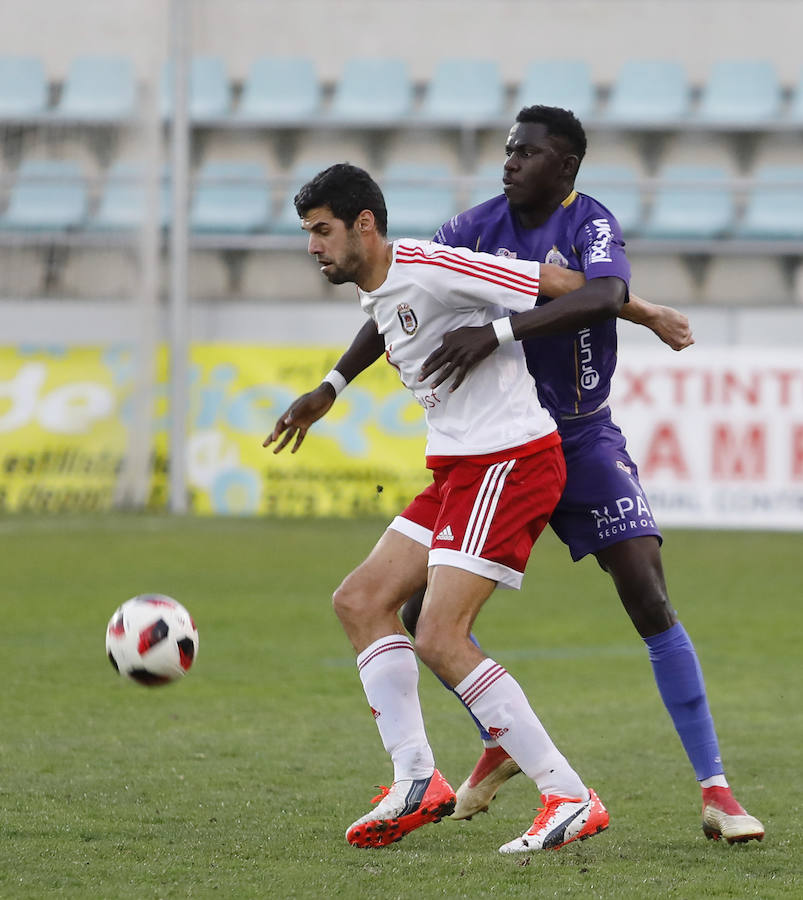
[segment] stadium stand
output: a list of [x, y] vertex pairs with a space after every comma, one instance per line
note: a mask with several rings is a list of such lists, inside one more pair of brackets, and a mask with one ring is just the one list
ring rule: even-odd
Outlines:
[[[222, 56], [200, 55], [192, 58], [189, 88], [192, 129], [191, 239], [210, 275], [205, 283], [250, 298], [270, 295], [276, 282], [310, 290], [316, 269], [302, 266], [294, 276], [293, 254], [307, 262], [292, 199], [300, 184], [333, 161], [348, 160], [374, 171], [387, 192], [392, 233], [429, 237], [451, 214], [499, 193], [504, 132], [521, 106], [544, 103], [571, 107], [586, 125], [590, 146], [577, 187], [597, 196], [617, 215], [634, 256], [676, 283], [680, 294], [713, 304], [716, 291], [731, 290], [718, 262], [737, 252], [775, 260], [771, 284], [785, 302], [794, 300], [785, 273], [803, 267], [803, 174], [798, 133], [803, 119], [803, 70], [797, 83], [783, 85], [769, 60], [732, 59], [716, 62], [695, 82], [679, 61], [635, 58], [622, 62], [612, 83], [594, 83], [589, 63], [573, 57], [523, 63], [519, 77], [505, 85], [496, 61], [465, 56], [441, 59], [422, 80], [402, 58], [356, 55], [343, 61], [337, 76], [319, 77], [315, 58], [303, 56], [257, 56], [234, 81]], [[110, 294], [120, 294], [128, 279], [89, 275], [103, 254], [76, 252], [104, 240], [118, 249], [144, 222], [142, 134], [137, 135], [140, 85], [131, 60], [113, 55], [80, 55], [69, 62], [59, 79], [49, 84], [43, 61], [33, 56], [0, 56], [0, 119], [5, 125], [0, 181], [0, 244], [69, 246], [71, 255], [63, 267], [65, 289], [94, 295], [105, 282]], [[42, 269], [37, 276], [16, 281], [23, 290], [35, 292], [41, 284], [53, 285], [54, 255], [37, 251], [25, 258]], [[170, 183], [165, 169], [158, 190], [158, 220], [163, 236], [170, 219]], [[168, 119], [172, 105], [170, 66], [163, 66], [158, 84], [161, 116]]]
[[[141, 227], [146, 219], [146, 200], [143, 167], [135, 162], [124, 160], [117, 160], [110, 168], [103, 185], [98, 208], [88, 221], [88, 227], [94, 231], [117, 232], [130, 232]], [[166, 228], [170, 220], [170, 190], [169, 171], [164, 168], [158, 189], [158, 203], [157, 220], [160, 228]]]
[[88, 199], [85, 178], [78, 163], [67, 160], [26, 159], [21, 164], [11, 189], [8, 207], [0, 218], [0, 228], [7, 230], [38, 232], [47, 231], [61, 231], [74, 228], [84, 224], [88, 209]]
[[697, 119], [707, 125], [727, 125], [732, 128], [751, 128], [759, 124], [766, 124], [779, 120], [781, 107], [781, 91], [776, 72], [771, 62], [764, 60], [723, 60], [714, 64], [708, 79], [703, 88]]
[[243, 123], [280, 125], [306, 123], [319, 112], [321, 100], [319, 83], [313, 62], [306, 57], [263, 57], [254, 61], [245, 80], [239, 106], [235, 114], [235, 119]]
[[439, 62], [431, 79], [420, 112], [420, 117], [431, 122], [448, 123], [457, 127], [498, 120], [504, 113], [504, 90], [498, 65], [495, 61], [463, 58], [447, 58]]
[[616, 81], [612, 88], [605, 116], [612, 123], [637, 127], [677, 125], [689, 111], [690, 93], [685, 71], [679, 62], [664, 60], [628, 60], [623, 63]]
[[0, 60], [0, 120], [9, 121], [24, 120], [39, 117], [47, 111], [48, 101], [48, 87], [43, 64], [39, 58], [28, 56], [2, 56]]
[[250, 233], [267, 231], [271, 220], [272, 198], [265, 170], [261, 164], [254, 162], [237, 162], [207, 161], [202, 165], [195, 183], [190, 212], [190, 228], [196, 232], [229, 233]]
[[411, 112], [413, 101], [413, 88], [406, 63], [402, 60], [390, 58], [353, 58], [346, 62], [342, 75], [335, 87], [333, 99], [327, 118], [340, 125], [393, 125], [405, 119]]
[[725, 234], [731, 225], [734, 214], [734, 203], [729, 174], [724, 167], [683, 165], [668, 165], [660, 172], [658, 178], [659, 186], [653, 199], [651, 211], [643, 229], [644, 236], [656, 238], [693, 238], [707, 239], [720, 237]]
[[[191, 60], [188, 89], [189, 97], [189, 116], [194, 123], [214, 122], [225, 119], [231, 111], [231, 90], [224, 61], [217, 56], [197, 56]], [[160, 90], [160, 108], [163, 119], [172, 116], [173, 94], [173, 82], [172, 65], [168, 62], [163, 66]]]
[[381, 185], [389, 212], [388, 233], [390, 237], [401, 237], [430, 238], [442, 223], [450, 218], [456, 210], [456, 199], [450, 171], [446, 166], [417, 164], [395, 163], [388, 166], [380, 179]]
[[803, 240], [803, 164], [796, 166], [781, 166], [769, 165], [758, 168], [753, 174], [753, 185], [749, 192], [744, 215], [736, 230], [739, 236], [758, 240], [781, 239]]
[[121, 57], [99, 56], [83, 56], [75, 59], [71, 64], [59, 103], [55, 110], [56, 114], [65, 119], [81, 121], [102, 122], [123, 121], [136, 113], [137, 91], [133, 63], [129, 60]]
[[637, 232], [641, 227], [643, 202], [638, 182], [639, 176], [635, 170], [626, 165], [585, 164], [580, 169], [576, 185], [578, 190], [592, 195], [613, 211], [625, 235]]
[[538, 60], [528, 64], [516, 95], [515, 111], [523, 107], [537, 104], [558, 106], [572, 110], [581, 121], [596, 114], [596, 93], [588, 64], [581, 60]]

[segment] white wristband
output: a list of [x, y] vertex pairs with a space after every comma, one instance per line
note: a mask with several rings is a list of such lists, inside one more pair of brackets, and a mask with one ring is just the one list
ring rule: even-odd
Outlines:
[[327, 382], [333, 387], [336, 397], [345, 388], [348, 383], [343, 375], [336, 369], [332, 369], [322, 380], [323, 382]]
[[492, 323], [498, 342], [499, 346], [514, 341], [515, 339], [513, 331], [512, 322], [510, 317], [495, 319]]

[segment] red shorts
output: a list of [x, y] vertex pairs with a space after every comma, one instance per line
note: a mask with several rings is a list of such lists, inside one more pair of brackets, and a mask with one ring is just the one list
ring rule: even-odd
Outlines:
[[497, 582], [502, 586], [519, 589], [533, 544], [545, 527], [562, 493], [566, 476], [563, 454], [559, 444], [527, 456], [490, 462], [473, 461], [469, 456], [433, 470], [434, 480], [389, 526], [430, 547], [429, 565], [449, 565], [476, 573]]

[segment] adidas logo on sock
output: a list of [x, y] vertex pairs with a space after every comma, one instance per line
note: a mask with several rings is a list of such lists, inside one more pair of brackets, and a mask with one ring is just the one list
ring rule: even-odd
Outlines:
[[436, 536], [435, 540], [446, 541], [454, 541], [454, 536], [450, 526], [448, 525]]

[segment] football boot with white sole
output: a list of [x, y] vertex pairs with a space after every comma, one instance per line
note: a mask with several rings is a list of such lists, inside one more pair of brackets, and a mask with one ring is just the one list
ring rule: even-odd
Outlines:
[[477, 813], [486, 811], [501, 785], [521, 771], [517, 763], [501, 747], [485, 748], [472, 772], [457, 790], [455, 809], [451, 816], [452, 819], [468, 820]]
[[748, 814], [734, 798], [730, 788], [715, 786], [703, 789], [702, 828], [707, 838], [715, 840], [723, 838], [731, 844], [747, 842], [752, 839], [762, 841], [765, 831], [763, 825], [757, 818]]
[[499, 852], [505, 854], [519, 853], [551, 849], [558, 849], [575, 840], [584, 840], [605, 830], [609, 824], [609, 814], [594, 791], [590, 789], [588, 801], [577, 798], [568, 798], [552, 795], [541, 795], [542, 808], [538, 812], [530, 829], [522, 835], [499, 848]]
[[371, 801], [378, 804], [373, 810], [353, 823], [346, 832], [346, 838], [351, 845], [363, 848], [376, 848], [383, 847], [400, 840], [408, 833], [426, 824], [438, 822], [453, 811], [455, 803], [455, 793], [437, 769], [429, 778], [394, 782], [389, 789], [383, 786], [380, 793]]

